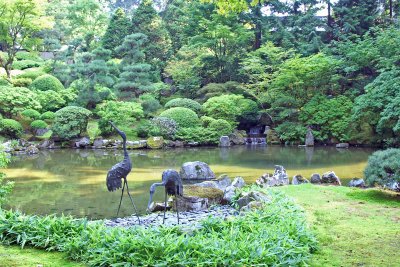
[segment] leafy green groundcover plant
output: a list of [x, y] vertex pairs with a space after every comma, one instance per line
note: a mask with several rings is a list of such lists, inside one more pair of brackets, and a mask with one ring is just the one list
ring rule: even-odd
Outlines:
[[30, 245], [51, 250], [65, 251], [72, 259], [85, 262], [92, 266], [239, 266], [262, 265], [302, 266], [306, 264], [312, 253], [316, 248], [316, 239], [306, 224], [304, 213], [295, 203], [280, 192], [268, 192], [271, 196], [273, 202], [260, 209], [226, 220], [211, 217], [204, 221], [200, 229], [189, 232], [184, 232], [178, 227], [164, 227], [149, 229], [138, 227], [128, 229], [120, 228], [107, 228], [101, 223], [90, 223], [86, 220], [52, 216], [43, 217], [35, 216], [27, 216], [17, 212], [3, 210], [0, 214], [0, 238], [3, 243], [25, 245]]

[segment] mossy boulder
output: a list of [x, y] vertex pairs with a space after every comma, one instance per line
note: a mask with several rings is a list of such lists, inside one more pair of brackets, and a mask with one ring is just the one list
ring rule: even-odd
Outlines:
[[164, 144], [164, 140], [163, 137], [151, 137], [147, 139], [147, 147], [151, 148], [152, 149], [158, 149], [162, 148]]
[[208, 199], [208, 203], [211, 204], [220, 204], [222, 201], [224, 195], [223, 191], [217, 188], [207, 187], [198, 186], [194, 185], [185, 185], [183, 190], [184, 196], [191, 197], [195, 197], [204, 198]]

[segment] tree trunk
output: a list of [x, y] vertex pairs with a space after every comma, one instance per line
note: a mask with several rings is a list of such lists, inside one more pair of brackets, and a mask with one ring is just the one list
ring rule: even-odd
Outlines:
[[389, 0], [389, 14], [391, 20], [393, 17], [393, 0]]

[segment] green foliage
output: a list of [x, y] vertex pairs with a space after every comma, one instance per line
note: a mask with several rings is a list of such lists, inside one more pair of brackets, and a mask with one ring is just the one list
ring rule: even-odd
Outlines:
[[175, 135], [176, 140], [188, 141], [192, 141], [197, 142], [201, 145], [214, 145], [218, 144], [220, 136], [221, 136], [220, 133], [213, 130], [209, 128], [199, 127], [194, 127], [190, 128], [179, 128]]
[[39, 62], [31, 60], [20, 60], [22, 61], [17, 61], [13, 62], [12, 67], [13, 69], [18, 70], [23, 70], [31, 68], [39, 67], [43, 64], [40, 62]]
[[316, 95], [302, 108], [299, 117], [305, 126], [306, 125], [313, 126], [313, 128], [318, 130], [313, 131], [315, 139], [322, 141], [334, 138], [342, 142], [349, 141], [349, 128], [351, 120], [351, 116], [350, 116], [353, 105], [350, 99], [344, 96], [340, 96], [329, 99], [327, 97], [320, 95]]
[[245, 94], [245, 90], [239, 83], [230, 81], [231, 82], [221, 83], [210, 83], [206, 85], [196, 92], [198, 98], [203, 100], [207, 100], [211, 98], [211, 97], [224, 95], [229, 94]]
[[61, 108], [66, 106], [66, 102], [62, 95], [58, 92], [50, 90], [48, 91], [38, 91], [37, 94], [37, 99], [40, 103], [43, 111], [56, 111], [60, 109]]
[[33, 129], [45, 129], [49, 126], [48, 125], [45, 121], [41, 120], [37, 120], [33, 121], [30, 125], [30, 127]]
[[300, 124], [292, 122], [283, 122], [275, 128], [275, 130], [278, 134], [280, 139], [285, 142], [290, 144], [292, 143], [296, 144], [304, 142], [304, 138], [306, 134], [306, 127]]
[[243, 96], [239, 95], [228, 94], [228, 95], [215, 96], [207, 100], [203, 105], [204, 110], [208, 116], [210, 116], [216, 119], [224, 119], [233, 125], [236, 123], [236, 119], [240, 116], [242, 111], [239, 105], [239, 101], [244, 100]]
[[202, 108], [202, 106], [197, 102], [191, 99], [185, 98], [176, 98], [169, 101], [165, 104], [165, 108], [179, 107], [183, 107], [188, 108], [196, 112], [197, 113], [201, 112]]
[[[2, 242], [24, 246], [29, 245], [50, 250], [65, 251], [72, 259], [85, 262], [91, 266], [109, 266], [122, 263], [135, 266], [140, 265], [153, 266], [164, 264], [171, 266], [182, 264], [186, 266], [221, 265], [257, 265], [261, 264], [298, 266], [306, 264], [317, 245], [316, 239], [307, 226], [304, 213], [292, 200], [277, 192], [268, 192], [271, 202], [260, 209], [228, 220], [216, 218], [208, 218], [202, 222], [201, 228], [194, 230], [189, 234], [176, 227], [145, 228], [139, 227], [128, 229], [116, 227], [112, 228], [105, 227], [102, 223], [89, 223], [85, 220], [51, 216], [43, 217], [22, 215], [18, 212], [6, 211], [1, 214], [0, 236]], [[285, 239], [284, 245], [280, 242]]]
[[0, 87], [6, 86], [7, 87], [11, 85], [11, 84], [8, 80], [1, 77], [0, 78]]
[[18, 80], [20, 78], [24, 78], [31, 79], [32, 81], [41, 76], [46, 74], [45, 72], [39, 69], [40, 70], [28, 70], [18, 75], [17, 76]]
[[206, 128], [213, 122], [217, 120], [213, 118], [208, 116], [203, 116], [200, 118], [202, 126]]
[[89, 118], [92, 113], [88, 110], [84, 108], [73, 106], [69, 106], [61, 109], [56, 112], [54, 122], [51, 129], [55, 135], [63, 139], [70, 139], [75, 137], [79, 137], [80, 135], [86, 131], [87, 126]]
[[[109, 22], [105, 33], [103, 36], [101, 41], [104, 48], [113, 51], [117, 47], [122, 44], [125, 37], [129, 34], [130, 22], [122, 8], [118, 8], [114, 13], [111, 18]], [[118, 57], [117, 53], [113, 52], [112, 55]]]
[[156, 136], [160, 135], [167, 139], [172, 139], [175, 135], [178, 129], [178, 125], [176, 121], [172, 119], [163, 117], [156, 117], [151, 120], [151, 125], [153, 125], [153, 128], [149, 131], [149, 135]]
[[144, 116], [142, 107], [139, 103], [118, 101], [108, 101], [99, 105], [97, 109], [97, 114], [100, 118], [99, 123], [99, 128], [102, 134], [107, 135], [113, 132], [113, 129], [109, 123], [109, 121], [113, 121], [116, 125], [125, 126], [125, 127], [136, 122], [138, 120]]
[[51, 111], [48, 111], [44, 112], [42, 115], [41, 113], [40, 119], [43, 120], [53, 120], [55, 117], [55, 113]]
[[141, 104], [143, 108], [144, 113], [147, 115], [156, 111], [162, 107], [160, 103], [153, 95], [149, 94], [144, 94], [139, 97]]
[[44, 61], [43, 60], [37, 53], [24, 51], [21, 51], [16, 53], [15, 58], [18, 60], [30, 60], [40, 62]]
[[395, 183], [397, 183], [397, 190], [400, 191], [400, 149], [395, 149], [389, 149], [375, 152], [369, 157], [367, 166], [364, 172], [367, 183], [370, 185], [378, 184], [384, 186], [395, 186]]
[[[1, 212], [1, 207], [4, 202], [5, 202], [7, 197], [11, 191], [13, 187], [14, 183], [10, 181], [4, 181], [5, 175], [5, 174], [0, 172], [0, 214]], [[8, 155], [4, 152], [2, 150], [0, 144], [0, 170], [7, 167], [8, 163], [9, 163], [9, 159]], [[0, 119], [0, 125], [1, 123], [2, 119], [1, 121]]]
[[224, 135], [230, 135], [228, 134], [232, 133], [232, 127], [230, 124], [230, 123], [223, 119], [218, 119], [211, 122], [210, 123], [208, 127], [208, 129], [217, 133], [221, 136]]
[[40, 117], [40, 113], [37, 111], [33, 109], [27, 109], [23, 111], [22, 110], [21, 115], [22, 115], [27, 118], [33, 119], [34, 120], [39, 118]]
[[0, 122], [0, 134], [7, 137], [12, 138], [20, 138], [23, 132], [23, 128], [21, 124], [17, 121], [12, 119], [2, 119]]
[[164, 111], [158, 116], [169, 118], [175, 121], [181, 127], [185, 128], [196, 127], [199, 123], [199, 119], [196, 113], [192, 110], [187, 108], [181, 107], [175, 107]]
[[65, 88], [64, 87], [60, 81], [55, 77], [51, 75], [47, 74], [46, 74], [36, 78], [31, 84], [31, 88], [40, 91], [53, 91], [57, 92], [62, 90]]
[[11, 80], [13, 86], [18, 87], [29, 87], [31, 85], [32, 81], [32, 79], [28, 78], [16, 78]]
[[5, 87], [0, 86], [0, 112], [4, 114], [16, 115], [26, 109], [31, 109], [40, 110], [42, 105], [37, 101], [37, 97], [36, 93], [26, 88], [22, 87]]

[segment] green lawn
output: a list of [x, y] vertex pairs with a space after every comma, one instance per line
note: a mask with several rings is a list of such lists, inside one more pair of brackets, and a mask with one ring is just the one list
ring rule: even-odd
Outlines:
[[320, 245], [320, 249], [313, 259], [312, 266], [381, 266], [387, 267], [392, 266], [400, 266], [400, 195], [374, 189], [364, 190], [345, 187], [331, 187], [308, 185], [275, 188], [274, 190], [282, 190], [295, 199], [306, 211], [308, 220], [316, 232]]
[[53, 252], [48, 252], [41, 250], [31, 248], [27, 248], [21, 249], [17, 246], [6, 246], [0, 245], [0, 267], [35, 267], [39, 266], [46, 267], [82, 267], [85, 265], [68, 261], [63, 253]]

